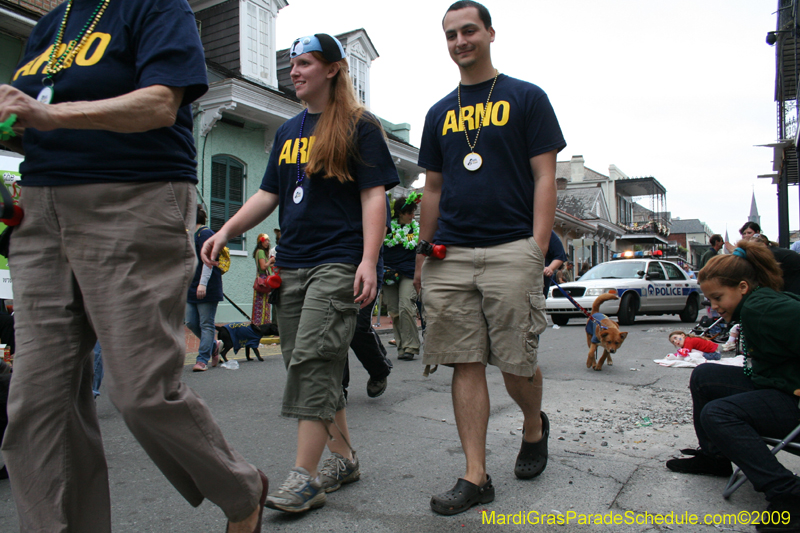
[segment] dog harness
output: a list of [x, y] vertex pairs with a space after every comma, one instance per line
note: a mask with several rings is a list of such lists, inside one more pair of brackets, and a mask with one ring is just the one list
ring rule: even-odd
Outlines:
[[607, 327], [601, 325], [600, 322], [608, 317], [602, 313], [596, 313], [592, 315], [592, 320], [587, 321], [586, 329], [586, 333], [592, 335], [591, 343], [596, 344], [600, 344], [600, 340], [596, 337], [596, 331], [595, 322], [603, 329], [607, 329]]

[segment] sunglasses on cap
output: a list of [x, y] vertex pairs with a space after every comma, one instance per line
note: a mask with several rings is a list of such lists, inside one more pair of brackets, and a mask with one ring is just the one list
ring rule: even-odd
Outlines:
[[311, 36], [300, 37], [294, 41], [290, 49], [290, 58], [294, 58], [300, 55], [316, 51], [321, 53], [325, 60], [331, 63], [339, 61], [345, 57], [345, 53], [342, 45], [338, 39], [327, 34], [316, 34]]

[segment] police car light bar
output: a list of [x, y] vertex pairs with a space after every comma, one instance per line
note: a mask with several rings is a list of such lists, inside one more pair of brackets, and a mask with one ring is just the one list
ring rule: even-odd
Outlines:
[[663, 255], [662, 250], [648, 251], [638, 251], [634, 252], [629, 250], [621, 253], [616, 253], [612, 255], [612, 259], [628, 259], [632, 258], [653, 257], [659, 257]]

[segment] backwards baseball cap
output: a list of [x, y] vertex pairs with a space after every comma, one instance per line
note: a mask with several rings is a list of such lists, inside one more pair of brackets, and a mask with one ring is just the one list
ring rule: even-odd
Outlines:
[[327, 34], [314, 34], [316, 35], [302, 37], [295, 40], [290, 49], [290, 58], [294, 58], [302, 54], [317, 51], [321, 53], [326, 61], [333, 63], [339, 61], [345, 57], [345, 53], [342, 45], [338, 39]]

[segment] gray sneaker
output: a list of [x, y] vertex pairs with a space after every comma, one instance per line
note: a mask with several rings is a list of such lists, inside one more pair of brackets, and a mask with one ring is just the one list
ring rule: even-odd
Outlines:
[[265, 503], [266, 507], [292, 513], [304, 512], [314, 508], [322, 507], [326, 502], [326, 492], [322, 487], [318, 478], [312, 479], [307, 470], [300, 467], [295, 467], [290, 471], [286, 480], [278, 490], [269, 494]]
[[381, 396], [385, 391], [387, 387], [387, 378], [385, 378], [378, 380], [369, 379], [367, 385], [367, 393], [370, 398], [375, 398]]
[[342, 485], [356, 481], [360, 479], [360, 469], [358, 459], [353, 451], [353, 461], [348, 460], [338, 453], [334, 453], [325, 460], [319, 474], [320, 483], [324, 491], [328, 493], [338, 490]]

